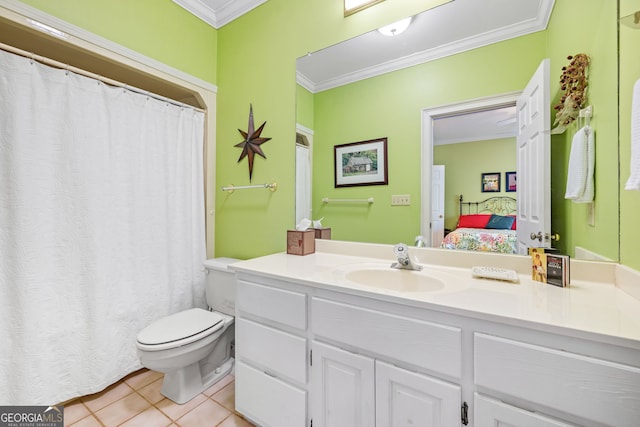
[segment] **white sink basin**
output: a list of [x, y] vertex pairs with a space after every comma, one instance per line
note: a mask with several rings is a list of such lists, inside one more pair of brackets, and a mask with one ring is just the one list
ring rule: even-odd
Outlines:
[[394, 291], [407, 292], [430, 292], [442, 290], [445, 286], [445, 282], [422, 271], [416, 271], [391, 268], [390, 265], [370, 265], [366, 265], [354, 266], [342, 271], [341, 274], [345, 280], [359, 285]]

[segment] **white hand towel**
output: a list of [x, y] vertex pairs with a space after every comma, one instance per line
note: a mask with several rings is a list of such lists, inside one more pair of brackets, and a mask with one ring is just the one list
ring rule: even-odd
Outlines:
[[572, 142], [569, 160], [565, 198], [574, 200], [580, 198], [584, 193], [586, 187], [588, 166], [587, 140], [583, 127], [574, 136]]
[[635, 84], [633, 90], [632, 104], [631, 121], [631, 154], [630, 175], [625, 187], [626, 190], [640, 190], [640, 79]]
[[581, 131], [585, 136], [586, 141], [587, 165], [584, 191], [578, 198], [573, 200], [576, 203], [591, 203], [594, 199], [594, 188], [595, 154], [595, 133], [593, 129], [586, 125]]

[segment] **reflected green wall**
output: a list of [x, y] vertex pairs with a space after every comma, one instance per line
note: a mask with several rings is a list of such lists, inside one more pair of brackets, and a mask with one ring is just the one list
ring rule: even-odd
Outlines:
[[314, 95], [306, 89], [299, 85], [296, 85], [296, 119], [297, 123], [310, 129], [313, 129], [314, 125]]
[[[638, 215], [640, 211], [640, 192], [625, 190], [624, 187], [629, 176], [630, 170], [631, 147], [630, 142], [631, 116], [631, 96], [635, 82], [640, 78], [640, 55], [638, 55], [638, 46], [640, 46], [640, 30], [621, 25], [620, 30], [620, 160], [620, 186], [621, 190], [620, 197], [620, 227], [621, 231], [620, 242], [621, 263], [640, 271], [640, 226], [638, 226]], [[620, 15], [624, 17], [640, 10], [640, 0], [621, 0]]]
[[[459, 196], [463, 195], [465, 201], [470, 202], [481, 201], [490, 197], [501, 196], [516, 198], [516, 192], [506, 192], [505, 172], [511, 172], [516, 170], [516, 143], [515, 138], [503, 138], [503, 139], [469, 142], [434, 146], [433, 152], [433, 163], [437, 165], [445, 165], [445, 229], [454, 229], [458, 220], [459, 206]], [[491, 193], [482, 193], [481, 188], [481, 173], [500, 173], [501, 180], [499, 192]]]
[[[336, 239], [386, 243], [411, 242], [420, 231], [421, 161], [421, 128], [422, 110], [469, 99], [522, 90], [545, 55], [545, 32], [538, 32], [456, 55], [315, 94], [313, 209], [315, 217], [326, 217], [322, 223], [332, 227], [332, 236]], [[333, 168], [333, 145], [372, 139], [380, 137], [388, 137], [389, 185], [334, 189]], [[376, 202], [368, 206], [324, 205], [319, 201], [321, 197], [340, 198], [374, 198]], [[411, 206], [390, 206], [391, 197], [395, 194], [411, 194]]]

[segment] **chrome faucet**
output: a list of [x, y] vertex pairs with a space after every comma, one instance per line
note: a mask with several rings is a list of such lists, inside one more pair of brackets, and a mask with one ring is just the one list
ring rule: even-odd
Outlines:
[[394, 246], [393, 251], [396, 256], [398, 260], [390, 266], [393, 268], [411, 270], [419, 271], [422, 270], [422, 266], [413, 263], [409, 255], [408, 246], [403, 243], [399, 243]]

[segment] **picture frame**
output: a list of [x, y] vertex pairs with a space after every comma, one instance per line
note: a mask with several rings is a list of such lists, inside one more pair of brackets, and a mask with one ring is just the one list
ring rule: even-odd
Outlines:
[[493, 172], [489, 173], [481, 173], [481, 192], [500, 192], [501, 187], [500, 184], [501, 173], [497, 172]]
[[517, 190], [517, 174], [514, 170], [513, 172], [505, 172], [505, 191], [508, 192], [516, 192]]
[[388, 185], [388, 169], [387, 146], [387, 137], [372, 140], [362, 141], [338, 145], [334, 146], [334, 164], [335, 188], [354, 186]]

